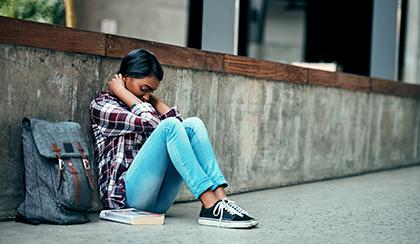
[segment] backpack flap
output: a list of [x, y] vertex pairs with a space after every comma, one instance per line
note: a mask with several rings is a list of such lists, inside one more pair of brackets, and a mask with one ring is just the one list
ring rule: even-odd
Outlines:
[[86, 157], [89, 157], [89, 153], [81, 132], [80, 124], [73, 122], [65, 122], [53, 123], [46, 121], [35, 119], [24, 118], [23, 123], [30, 123], [34, 140], [38, 149], [39, 153], [43, 156], [47, 158], [57, 158], [56, 153], [52, 149], [54, 143], [60, 150], [60, 154], [61, 158], [65, 158], [76, 157], [81, 158], [82, 156], [79, 150], [79, 142], [81, 146]]
[[59, 196], [61, 204], [71, 209], [76, 209], [83, 210], [91, 207], [91, 203], [92, 191], [95, 187], [92, 171], [88, 160], [89, 154], [79, 124], [74, 122], [66, 122], [52, 123], [44, 120], [24, 118], [23, 121], [24, 124], [29, 123], [31, 128], [33, 137], [37, 148], [40, 155], [56, 163], [53, 167], [57, 169], [57, 183], [55, 187]]

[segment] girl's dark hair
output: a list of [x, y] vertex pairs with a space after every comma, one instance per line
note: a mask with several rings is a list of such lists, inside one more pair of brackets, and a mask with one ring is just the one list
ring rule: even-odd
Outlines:
[[119, 71], [119, 73], [125, 76], [136, 78], [143, 78], [153, 74], [160, 82], [163, 78], [163, 70], [158, 60], [154, 54], [144, 49], [135, 49], [130, 52], [122, 59]]

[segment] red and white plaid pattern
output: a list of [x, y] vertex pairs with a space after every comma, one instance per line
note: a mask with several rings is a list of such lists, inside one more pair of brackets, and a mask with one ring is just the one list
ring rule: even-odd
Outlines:
[[138, 104], [131, 109], [118, 99], [107, 92], [100, 92], [97, 98], [92, 101], [90, 105], [90, 119], [93, 132], [95, 163], [99, 170], [98, 183], [101, 198], [104, 208], [123, 208], [125, 205], [125, 183], [124, 178], [126, 173], [134, 158], [146, 140], [157, 126], [161, 120], [171, 117], [182, 119], [175, 106], [165, 114], [159, 114], [152, 105], [146, 102]]

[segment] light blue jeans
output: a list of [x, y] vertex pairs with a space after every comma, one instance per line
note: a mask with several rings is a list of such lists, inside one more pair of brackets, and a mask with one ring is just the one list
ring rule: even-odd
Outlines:
[[168, 118], [159, 123], [159, 124], [146, 141], [134, 159], [125, 176], [126, 192], [126, 203], [127, 207], [131, 207], [146, 211], [158, 213], [166, 213], [173, 203], [184, 181], [195, 198], [197, 198], [208, 189], [214, 190], [220, 186], [226, 187], [227, 183], [220, 169], [210, 142], [205, 124], [198, 118], [194, 117], [186, 119], [182, 122], [175, 118]]

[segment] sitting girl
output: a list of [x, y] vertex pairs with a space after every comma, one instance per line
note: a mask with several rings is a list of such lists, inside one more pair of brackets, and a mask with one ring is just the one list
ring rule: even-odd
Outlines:
[[188, 118], [183, 120], [175, 107], [170, 108], [161, 100], [151, 93], [158, 88], [163, 76], [163, 70], [155, 55], [146, 50], [138, 49], [132, 51], [126, 56], [122, 60], [119, 72], [108, 83], [109, 90], [100, 92], [98, 97], [91, 102], [90, 111], [90, 118], [93, 131], [95, 154], [95, 162], [99, 170], [99, 177], [98, 182], [101, 199], [105, 208], [120, 208], [131, 207], [141, 210], [158, 213], [166, 213], [173, 203], [184, 181], [194, 197], [200, 200], [202, 205], [198, 220], [198, 224], [232, 228], [249, 228], [257, 225], [258, 221], [252, 217], [248, 213], [227, 197], [224, 189], [228, 184], [219, 167], [204, 124], [199, 118]]

